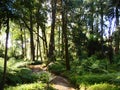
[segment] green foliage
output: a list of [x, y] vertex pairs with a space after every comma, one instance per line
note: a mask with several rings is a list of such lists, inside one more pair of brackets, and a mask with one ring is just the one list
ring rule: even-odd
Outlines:
[[85, 59], [82, 60], [81, 64], [82, 70], [87, 71], [85, 72], [99, 73], [108, 73], [107, 69], [108, 63], [109, 62], [105, 59], [101, 60], [98, 60], [96, 56], [92, 56], [92, 57]]
[[14, 58], [10, 58], [7, 62], [7, 68], [11, 70], [11, 69], [14, 70], [21, 67], [27, 67], [25, 66], [32, 62], [28, 61], [24, 61], [21, 59], [17, 60], [17, 59], [13, 57]]
[[40, 83], [27, 84], [20, 85], [13, 87], [9, 86], [11, 87], [6, 87], [5, 90], [45, 90], [46, 84], [42, 83], [38, 82]]
[[119, 55], [115, 55], [114, 58], [114, 63], [118, 66], [116, 67], [120, 68], [120, 55], [118, 54]]
[[[11, 47], [11, 48], [9, 48], [9, 50], [8, 50], [8, 56], [9, 58], [16, 58], [16, 59], [21, 59], [22, 56], [21, 56], [21, 54], [20, 54], [20, 45], [18, 45], [18, 47], [14, 47], [15, 48]], [[18, 48], [19, 47], [19, 48]]]
[[4, 59], [4, 52], [3, 48], [0, 47], [0, 57], [3, 57]]
[[[76, 86], [78, 87], [78, 86], [82, 84], [87, 85], [91, 85], [103, 83], [109, 83], [110, 85], [112, 84], [116, 86], [119, 86], [120, 82], [120, 73], [117, 73], [115, 70], [115, 68], [110, 68], [114, 66], [114, 64], [112, 65], [108, 63], [110, 62], [106, 59], [103, 59], [101, 60], [97, 58], [98, 57], [94, 55], [94, 56], [84, 59], [80, 60], [82, 61], [75, 60], [71, 63], [71, 67], [72, 67], [70, 71], [65, 71], [64, 68], [63, 64], [60, 63], [62, 62], [59, 62], [52, 64], [49, 66], [49, 70], [54, 71], [52, 72], [56, 72], [61, 75], [68, 78], [71, 82], [72, 83]], [[112, 72], [111, 74], [111, 70], [113, 70]]]
[[25, 68], [21, 68], [16, 70], [11, 70], [8, 72], [7, 73], [6, 80], [6, 84], [10, 85], [14, 85], [26, 83], [31, 83], [37, 81], [39, 79], [37, 75], [32, 74], [32, 71], [29, 69]]
[[120, 83], [120, 79], [118, 78], [119, 76], [119, 74], [98, 74], [100, 75], [96, 74], [88, 74], [86, 75], [81, 75], [83, 76], [75, 75], [77, 76], [73, 75], [69, 75], [71, 76], [68, 78], [71, 78], [69, 79], [73, 81], [74, 79], [74, 82], [76, 85], [80, 85], [82, 83], [86, 85], [92, 85], [96, 83], [98, 84], [101, 83], [111, 83], [109, 84], [119, 85]]
[[[15, 85], [20, 84], [31, 83], [39, 81], [41, 81], [45, 83], [49, 81], [49, 74], [47, 73], [33, 73], [32, 70], [29, 69], [25, 67], [25, 66], [29, 63], [21, 60], [22, 61], [18, 60], [13, 59], [15, 58], [10, 58], [12, 59], [8, 60], [8, 66], [7, 70], [6, 83], [8, 85]], [[0, 82], [2, 78], [3, 67], [0, 67]], [[3, 65], [3, 60], [0, 60], [0, 64]]]
[[120, 87], [116, 87], [115, 85], [112, 85], [104, 83], [102, 84], [98, 84], [92, 85], [86, 90], [119, 90], [120, 88]]
[[34, 74], [39, 78], [40, 82], [41, 81], [44, 83], [48, 83], [49, 81], [50, 73], [45, 72], [42, 72]]
[[56, 62], [50, 65], [48, 66], [50, 67], [48, 67], [50, 71], [56, 74], [61, 74], [61, 72], [65, 71], [65, 67], [62, 63]]

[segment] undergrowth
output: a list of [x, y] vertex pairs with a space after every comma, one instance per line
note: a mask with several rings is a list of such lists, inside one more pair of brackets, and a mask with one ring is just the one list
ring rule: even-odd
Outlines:
[[[116, 90], [118, 90], [118, 86], [120, 85], [120, 73], [118, 68], [119, 68], [117, 64], [113, 64], [111, 65], [107, 59], [98, 60], [100, 59], [98, 59], [94, 56], [90, 57], [85, 59], [83, 59], [80, 61], [76, 60], [72, 61], [71, 65], [69, 66], [71, 66], [71, 70], [70, 71], [66, 71], [65, 69], [65, 65], [59, 62], [58, 61], [50, 66], [49, 69], [51, 72], [55, 72], [60, 73], [58, 74], [68, 78], [71, 82], [73, 84], [77, 87], [78, 87], [82, 84], [86, 86], [99, 85], [99, 84], [104, 87], [109, 88], [113, 86], [111, 85], [115, 86]], [[113, 89], [109, 89], [111, 90], [115, 90], [114, 87]], [[108, 90], [106, 89], [100, 89], [103, 90]], [[98, 89], [94, 89], [93, 90], [97, 90]], [[105, 83], [107, 83], [107, 84], [103, 84]], [[88, 90], [92, 90], [92, 89], [90, 89]], [[102, 85], [101, 84], [101, 83], [103, 83]], [[98, 90], [100, 90], [99, 88]]]
[[[32, 83], [40, 81], [44, 83], [46, 83], [50, 80], [49, 79], [50, 74], [45, 72], [39, 73], [33, 73], [31, 69], [27, 68], [26, 65], [30, 63], [29, 61], [17, 60], [16, 60], [12, 58], [13, 59], [8, 60], [7, 64], [7, 68], [6, 81], [6, 85], [14, 85], [23, 84]], [[1, 63], [0, 70], [0, 82], [2, 81], [1, 78], [2, 80], [3, 66], [3, 59], [0, 59], [0, 65]]]

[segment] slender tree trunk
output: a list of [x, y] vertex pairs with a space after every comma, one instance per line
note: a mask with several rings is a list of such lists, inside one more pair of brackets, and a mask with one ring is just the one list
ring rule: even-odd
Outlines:
[[37, 56], [36, 54], [37, 58], [36, 57], [37, 61], [39, 57], [39, 43], [40, 45], [39, 38], [39, 24], [37, 22], [37, 48], [36, 52]]
[[60, 39], [61, 33], [61, 28], [62, 27], [58, 26], [59, 31], [58, 32], [59, 35], [58, 40], [58, 45], [59, 55], [61, 55], [60, 46], [61, 43], [60, 42], [61, 37]]
[[117, 5], [116, 7], [116, 11], [115, 9], [116, 15], [116, 26], [120, 25], [119, 24], [119, 10]]
[[33, 25], [32, 12], [30, 10], [30, 31], [29, 29], [30, 33], [30, 42], [31, 54], [31, 58], [34, 62], [35, 60], [35, 50], [33, 37]]
[[41, 49], [41, 46], [40, 41], [39, 39], [39, 50], [41, 61], [42, 63], [43, 61]]
[[66, 9], [67, 5], [65, 5], [67, 4], [63, 5], [64, 2], [61, 0], [63, 9], [62, 12], [62, 27], [63, 35], [65, 46], [65, 56], [66, 66], [66, 70], [70, 70], [70, 64], [69, 60], [68, 47], [68, 43], [67, 30], [67, 7]]
[[54, 61], [55, 59], [55, 55], [54, 54], [55, 48], [54, 35], [55, 26], [56, 16], [56, 4], [57, 0], [53, 0], [51, 1], [52, 9], [52, 17], [51, 30], [50, 40], [49, 45], [49, 50], [48, 57], [49, 61]]
[[103, 52], [104, 54], [103, 49], [103, 32], [104, 34], [103, 27], [104, 22], [103, 19], [103, 3], [102, 5], [103, 1], [100, 1], [101, 7], [101, 13], [100, 11], [101, 15], [101, 46], [102, 52], [101, 50], [102, 54], [103, 57]]
[[[43, 43], [44, 53], [45, 55], [43, 56], [47, 55], [45, 56], [48, 56], [48, 50], [47, 41], [46, 37], [45, 26], [43, 27], [41, 26], [42, 31]], [[46, 57], [44, 57], [44, 58], [45, 58]]]
[[23, 38], [23, 31], [21, 25], [20, 25], [21, 37], [21, 45], [22, 55], [21, 55], [23, 59], [24, 57], [24, 48], [23, 43], [24, 45]]
[[26, 33], [24, 28], [24, 41], [25, 45], [24, 52], [24, 59], [26, 56], [26, 52], [27, 54], [26, 50], [27, 52], [26, 43]]
[[[118, 27], [119, 23], [119, 13], [118, 6], [116, 6], [116, 27]], [[116, 54], [120, 53], [119, 52], [119, 39], [120, 39], [119, 35], [117, 35], [116, 46], [115, 44]], [[120, 32], [118, 29], [118, 34]]]
[[62, 28], [62, 40], [61, 41], [62, 45], [61, 49], [62, 48], [61, 52], [62, 56], [62, 59], [66, 58], [64, 57], [65, 53], [64, 52], [65, 48], [63, 47], [65, 47], [64, 40], [64, 36], [63, 29], [63, 25]]
[[94, 12], [94, 9], [93, 2], [92, 0], [91, 12], [92, 16], [91, 20], [92, 19], [91, 25], [92, 35], [94, 32], [94, 23], [93, 25], [94, 21], [94, 15], [93, 17]]
[[5, 80], [6, 82], [6, 77], [7, 65], [7, 61], [8, 57], [7, 54], [8, 50], [8, 46], [9, 32], [9, 17], [7, 13], [7, 20], [6, 25], [7, 23], [6, 36], [6, 40], [5, 47], [5, 51], [4, 64], [4, 68], [2, 81], [0, 86], [0, 90], [4, 90]]

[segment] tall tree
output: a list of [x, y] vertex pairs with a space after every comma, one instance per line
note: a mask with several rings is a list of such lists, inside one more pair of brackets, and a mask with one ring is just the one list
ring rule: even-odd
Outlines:
[[[34, 36], [33, 32], [33, 28], [34, 22], [33, 24], [34, 19], [33, 21], [34, 14], [33, 10], [34, 12], [34, 6], [35, 2], [32, 0], [28, 1], [30, 0], [27, 0], [25, 1], [16, 2], [16, 6], [18, 11], [20, 14], [21, 19], [24, 23], [27, 28], [28, 28], [30, 35], [30, 42], [31, 56], [31, 60], [35, 61], [35, 49], [33, 36]], [[18, 2], [19, 4], [23, 4], [24, 5], [20, 5], [18, 8], [17, 6]], [[21, 8], [22, 6], [24, 9], [23, 11]], [[29, 25], [28, 23], [29, 21]]]
[[54, 56], [55, 48], [55, 42], [54, 38], [55, 28], [56, 14], [56, 6], [57, 0], [51, 0], [52, 13], [52, 17], [51, 28], [51, 33], [50, 38], [49, 47], [48, 58], [50, 61], [54, 61], [55, 59], [55, 54]]
[[[119, 13], [120, 5], [120, 1], [118, 0], [110, 0], [109, 3], [110, 1], [109, 5], [108, 14], [108, 18], [113, 20], [115, 17], [115, 22], [116, 28], [118, 27], [119, 23]], [[117, 35], [112, 34], [114, 35], [115, 45], [115, 53], [117, 54], [119, 50], [119, 41], [120, 43], [119, 38], [120, 38], [119, 35], [115, 34]], [[120, 33], [117, 31], [115, 31], [115, 33]], [[119, 29], [115, 29], [117, 30]]]
[[0, 86], [0, 90], [4, 90], [4, 86], [6, 82], [6, 78], [7, 66], [8, 55], [7, 54], [8, 50], [8, 46], [9, 34], [9, 19], [13, 17], [13, 13], [15, 13], [11, 10], [13, 10], [13, 4], [14, 2], [10, 0], [1, 0], [0, 3], [0, 19], [3, 21], [1, 22], [3, 26], [5, 23], [6, 29], [6, 35], [5, 48], [4, 64], [3, 75], [2, 82], [1, 80]]
[[61, 5], [62, 9], [62, 29], [63, 35], [65, 46], [65, 51], [64, 49], [65, 53], [65, 57], [66, 65], [66, 70], [70, 70], [70, 63], [69, 59], [68, 46], [68, 39], [67, 32], [68, 34], [67, 25], [67, 5], [68, 1], [65, 1], [61, 0], [61, 3], [62, 7]]
[[6, 36], [5, 49], [5, 54], [4, 61], [4, 65], [3, 78], [1, 84], [0, 90], [4, 90], [5, 80], [6, 82], [6, 77], [7, 63], [8, 58], [7, 54], [8, 50], [8, 46], [9, 32], [9, 16], [7, 12], [7, 14], [6, 27], [7, 27], [6, 32]]

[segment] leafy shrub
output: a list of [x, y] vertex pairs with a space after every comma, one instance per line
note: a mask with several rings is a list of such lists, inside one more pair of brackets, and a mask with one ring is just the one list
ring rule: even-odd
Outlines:
[[96, 84], [91, 86], [86, 90], [119, 90], [120, 88], [115, 86], [116, 85], [112, 85], [104, 83], [102, 84]]
[[61, 63], [55, 62], [57, 63], [54, 63], [50, 65], [48, 66], [50, 67], [48, 67], [50, 71], [56, 74], [61, 74], [64, 70], [65, 72], [65, 68]]
[[76, 84], [79, 85], [82, 83], [86, 84], [90, 84], [91, 85], [97, 83], [97, 84], [102, 83], [108, 83], [116, 85], [120, 84], [120, 80], [116, 78], [120, 75], [118, 74], [119, 75], [115, 74], [108, 74], [94, 75], [96, 74], [92, 75], [94, 74], [90, 74], [88, 75], [78, 76], [74, 79], [76, 79]]
[[113, 59], [115, 66], [116, 64], [116, 68], [114, 68], [118, 71], [120, 71], [120, 55], [119, 54], [114, 56], [114, 61]]
[[22, 59], [17, 60], [14, 58], [10, 58], [7, 62], [7, 68], [11, 70], [14, 70], [21, 67], [24, 67], [30, 63], [32, 63], [30, 61], [26, 61], [20, 60]]
[[82, 70], [84, 70], [86, 72], [99, 73], [108, 73], [107, 69], [108, 63], [106, 59], [104, 60], [99, 60], [94, 56], [91, 57], [86, 59], [83, 59], [81, 63]]
[[46, 84], [42, 83], [38, 82], [40, 83], [27, 84], [21, 85], [15, 87], [11, 87], [10, 85], [10, 87], [6, 87], [5, 90], [45, 90], [46, 86]]
[[4, 51], [1, 47], [0, 49], [0, 57], [3, 57], [4, 59]]
[[42, 72], [34, 74], [39, 78], [40, 82], [41, 81], [44, 83], [48, 83], [49, 81], [50, 74], [46, 72]]
[[6, 80], [6, 84], [11, 85], [15, 85], [23, 83], [22, 82], [21, 78], [15, 74], [11, 73], [7, 73]]
[[8, 53], [8, 57], [15, 57], [16, 55], [16, 53], [14, 49], [13, 48], [9, 48]]
[[26, 83], [31, 83], [37, 81], [37, 77], [34, 75], [33, 75], [31, 70], [26, 68], [19, 68], [21, 69], [11, 70], [8, 72], [7, 71], [6, 82], [8, 85], [14, 85]]
[[116, 73], [106, 74], [91, 74], [93, 73], [89, 74], [80, 75], [71, 71], [68, 72], [64, 72], [64, 76], [66, 76], [71, 82], [72, 83], [78, 87], [78, 86], [82, 84], [86, 85], [90, 85], [102, 83], [106, 83], [113, 84], [117, 86], [119, 86], [120, 84], [120, 76], [119, 78], [120, 74], [120, 73]]
[[[50, 79], [48, 79], [48, 76], [49, 78], [48, 73], [40, 73], [36, 74], [38, 73], [33, 73], [31, 69], [25, 67], [25, 65], [29, 62], [25, 62], [21, 60], [15, 60], [14, 58], [10, 58], [12, 59], [8, 60], [7, 74], [6, 79], [6, 84], [9, 85], [15, 85], [20, 84], [31, 83], [39, 81], [46, 82]], [[2, 78], [3, 68], [4, 67], [0, 67], [0, 82]], [[3, 64], [3, 60], [0, 60], [0, 64]]]

